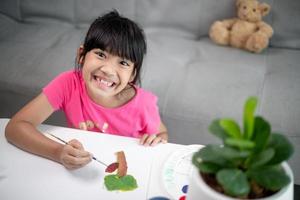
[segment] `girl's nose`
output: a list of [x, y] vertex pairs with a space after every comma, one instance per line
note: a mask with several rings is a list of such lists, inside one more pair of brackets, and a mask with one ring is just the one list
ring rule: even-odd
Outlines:
[[106, 62], [105, 62], [101, 68], [101, 72], [102, 71], [107, 75], [113, 76], [115, 74], [116, 64], [116, 63], [112, 61], [108, 61]]

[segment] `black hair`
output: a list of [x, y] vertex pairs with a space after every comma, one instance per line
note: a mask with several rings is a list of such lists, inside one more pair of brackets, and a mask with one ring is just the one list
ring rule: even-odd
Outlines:
[[[140, 83], [140, 72], [143, 60], [143, 58], [146, 53], [146, 41], [145, 36], [143, 31], [136, 23], [129, 19], [121, 16], [116, 10], [114, 10], [97, 18], [90, 26], [84, 41], [83, 48], [83, 52], [79, 56], [78, 60], [85, 57], [86, 53], [93, 49], [99, 48], [112, 54], [129, 60], [134, 63], [134, 70], [135, 76], [132, 82], [133, 84]], [[82, 66], [77, 64], [76, 70], [81, 70]]]

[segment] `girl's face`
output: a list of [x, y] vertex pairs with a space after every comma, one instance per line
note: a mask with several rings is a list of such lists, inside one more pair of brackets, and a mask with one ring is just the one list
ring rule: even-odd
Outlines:
[[98, 102], [99, 98], [101, 99], [105, 98], [107, 100], [116, 100], [117, 95], [124, 89], [128, 86], [128, 83], [132, 81], [134, 77], [134, 63], [121, 57], [110, 54], [107, 52], [100, 49], [93, 49], [86, 53], [84, 58], [79, 61], [83, 64], [82, 71], [83, 77], [88, 93], [92, 99], [96, 102]]

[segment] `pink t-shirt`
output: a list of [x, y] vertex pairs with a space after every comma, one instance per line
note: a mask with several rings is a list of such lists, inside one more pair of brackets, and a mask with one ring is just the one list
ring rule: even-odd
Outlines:
[[93, 102], [89, 97], [87, 93], [84, 81], [80, 72], [74, 71], [68, 71], [59, 75], [46, 86], [43, 88], [43, 92], [46, 96], [52, 106], [56, 110], [63, 110], [66, 116], [69, 127], [75, 128], [108, 133], [118, 135], [133, 137], [140, 137], [140, 135], [145, 133], [152, 134], [157, 134], [158, 132], [160, 121], [160, 117], [157, 105], [157, 97], [151, 93], [144, 90], [136, 86], [136, 94], [134, 98], [122, 106], [115, 108], [106, 108]]

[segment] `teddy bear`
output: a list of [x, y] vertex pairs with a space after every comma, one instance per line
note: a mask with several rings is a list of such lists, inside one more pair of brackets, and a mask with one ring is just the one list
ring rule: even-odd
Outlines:
[[236, 18], [222, 20], [220, 21], [215, 21], [210, 28], [209, 33], [211, 40], [220, 45], [227, 45], [238, 48], [247, 50], [255, 53], [259, 53], [268, 46], [269, 40], [273, 34], [273, 30], [271, 26], [266, 23], [262, 21], [262, 17], [268, 14], [270, 10], [270, 5], [265, 3], [261, 3], [256, 0], [237, 0], [236, 2], [237, 14]]

